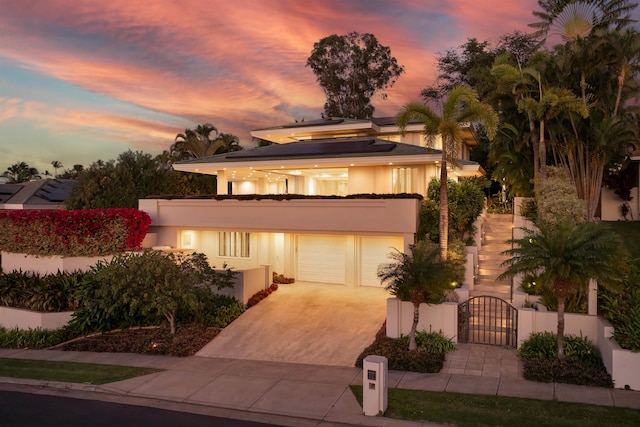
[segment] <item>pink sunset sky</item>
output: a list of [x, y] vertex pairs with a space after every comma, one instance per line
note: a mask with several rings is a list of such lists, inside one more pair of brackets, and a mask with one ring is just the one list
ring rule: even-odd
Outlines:
[[537, 0], [326, 0], [322, 1], [304, 0], [95, 0], [0, 0], [0, 173], [13, 163], [24, 161], [40, 170], [53, 172], [50, 162], [59, 159], [65, 168], [102, 159], [106, 161], [129, 149], [157, 154], [171, 145], [177, 133], [208, 121], [224, 132], [236, 134], [245, 147], [252, 145], [249, 130], [301, 120], [319, 119], [325, 99], [312, 71], [305, 64], [315, 42], [329, 34], [345, 34], [352, 31], [373, 33], [406, 68], [386, 100], [375, 99], [376, 116], [394, 115], [405, 102], [419, 101], [419, 91], [436, 80], [435, 58], [438, 53], [459, 46], [471, 37], [495, 42], [502, 35], [518, 30], [528, 31], [527, 24], [534, 21], [531, 12], [537, 8]]

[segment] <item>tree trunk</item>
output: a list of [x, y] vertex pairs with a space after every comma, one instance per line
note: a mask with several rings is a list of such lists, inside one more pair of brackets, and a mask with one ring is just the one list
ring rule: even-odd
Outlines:
[[626, 75], [626, 71], [624, 65], [623, 65], [620, 73], [618, 77], [618, 87], [616, 99], [615, 106], [613, 114], [614, 117], [617, 116], [618, 111], [620, 103], [621, 103], [621, 97], [624, 84], [624, 82]]
[[545, 131], [545, 121], [541, 119], [540, 122], [539, 152], [539, 156], [540, 168], [539, 175], [540, 185], [542, 186], [546, 180], [547, 176], [547, 167], [546, 162], [547, 164], [546, 153], [546, 146], [544, 133]]
[[419, 319], [419, 310], [420, 304], [414, 303], [414, 312], [413, 321], [410, 332], [409, 337], [409, 351], [417, 351], [417, 346], [415, 336]]
[[448, 244], [448, 194], [447, 190], [448, 186], [447, 179], [448, 179], [447, 168], [447, 163], [444, 150], [445, 150], [444, 143], [443, 144], [443, 152], [440, 179], [440, 202], [439, 217], [440, 221], [439, 228], [440, 250], [441, 260], [447, 260]]
[[536, 134], [535, 121], [529, 115], [529, 121], [530, 139], [532, 146], [533, 153], [534, 159], [534, 186], [536, 189], [539, 181], [539, 171], [540, 167], [539, 156], [539, 140]]
[[564, 316], [565, 304], [566, 298], [562, 297], [558, 297], [558, 306], [557, 317], [558, 321], [557, 328], [557, 338], [558, 354], [558, 358], [561, 359], [565, 357], [564, 350], [564, 340], [565, 320]]
[[177, 312], [177, 308], [174, 308], [173, 310], [164, 314], [165, 318], [168, 320], [170, 329], [170, 333], [175, 336], [176, 331], [175, 320], [175, 316]]

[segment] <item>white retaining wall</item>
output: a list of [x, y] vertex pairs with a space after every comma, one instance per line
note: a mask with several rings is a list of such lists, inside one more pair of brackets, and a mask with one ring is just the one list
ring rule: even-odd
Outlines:
[[228, 288], [217, 291], [214, 287], [213, 291], [220, 294], [233, 297], [244, 304], [246, 304], [251, 296], [260, 291], [265, 289], [270, 286], [272, 278], [271, 267], [268, 265], [264, 265], [256, 268], [243, 270], [238, 270], [235, 279], [233, 288]]
[[52, 330], [59, 329], [68, 323], [71, 319], [72, 312], [45, 313], [22, 309], [4, 307], [0, 307], [0, 326], [9, 329], [19, 328], [25, 330], [38, 328]]
[[[454, 302], [448, 302], [437, 305], [433, 305], [421, 304], [419, 310], [419, 320], [417, 331], [435, 332], [442, 331], [445, 337], [452, 338], [454, 342], [457, 342], [458, 325], [457, 322], [457, 314], [458, 304]], [[386, 333], [388, 337], [395, 338], [409, 334], [413, 320], [414, 307], [412, 303], [400, 300], [396, 298], [389, 298], [387, 301], [387, 312]]]

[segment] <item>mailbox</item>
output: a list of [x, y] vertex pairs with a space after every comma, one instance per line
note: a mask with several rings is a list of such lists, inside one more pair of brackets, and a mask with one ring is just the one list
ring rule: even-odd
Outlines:
[[366, 357], [363, 362], [363, 405], [364, 415], [369, 416], [376, 416], [385, 412], [387, 408], [388, 394], [388, 362], [387, 358], [382, 356], [371, 355]]

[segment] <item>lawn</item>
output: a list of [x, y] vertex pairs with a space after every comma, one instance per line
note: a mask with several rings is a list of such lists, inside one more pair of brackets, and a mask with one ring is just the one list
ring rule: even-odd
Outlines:
[[[547, 427], [569, 426], [584, 427], [609, 425], [622, 426], [640, 426], [640, 410], [551, 401], [482, 395], [463, 394], [447, 392], [432, 392], [389, 388], [388, 393], [388, 408], [384, 416], [390, 418], [437, 423], [450, 424], [462, 427], [469, 426], [490, 426]], [[352, 391], [362, 405], [362, 386], [352, 386]]]
[[0, 358], [0, 377], [26, 378], [39, 380], [94, 384], [99, 385], [161, 371], [156, 369], [122, 366], [66, 362]]

